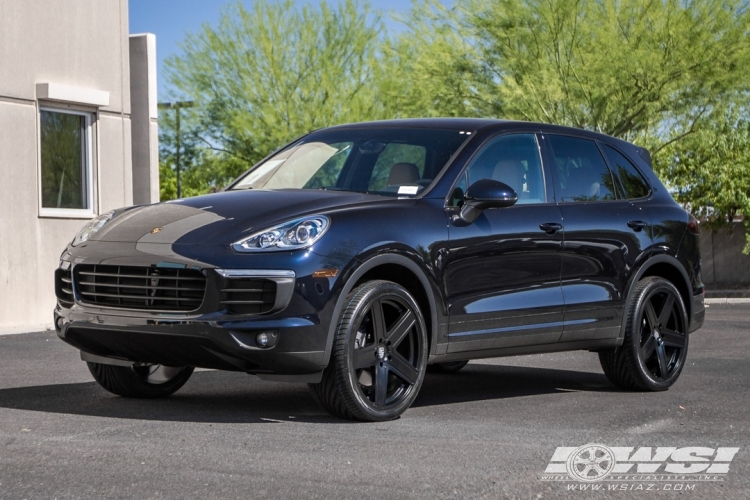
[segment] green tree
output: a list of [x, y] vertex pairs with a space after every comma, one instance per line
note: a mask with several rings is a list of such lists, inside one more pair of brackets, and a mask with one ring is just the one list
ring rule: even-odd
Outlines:
[[[252, 165], [235, 156], [209, 147], [201, 137], [201, 119], [200, 111], [193, 108], [180, 109], [181, 116], [180, 129], [180, 143], [181, 189], [183, 198], [220, 190]], [[175, 109], [160, 110], [160, 191], [161, 201], [177, 198], [176, 152], [177, 146], [176, 113]]]
[[255, 1], [251, 12], [238, 3], [225, 9], [217, 26], [204, 25], [198, 33], [188, 34], [182, 45], [183, 54], [167, 60], [168, 80], [183, 94], [196, 101], [200, 118], [200, 132], [196, 133], [205, 148], [226, 153], [249, 166], [289, 140], [315, 129], [334, 124], [389, 116], [388, 103], [380, 98], [375, 84], [380, 70], [379, 47], [382, 41], [383, 25], [378, 15], [354, 0], [346, 0], [333, 8], [323, 1], [318, 9], [308, 6], [297, 8], [291, 0], [274, 3]]
[[[409, 22], [414, 32], [405, 33], [403, 45], [414, 51], [421, 45], [422, 56], [416, 65], [433, 79], [443, 80], [424, 91], [434, 95], [435, 86], [457, 89], [448, 99], [473, 105], [461, 109], [479, 115], [555, 123], [598, 131], [632, 140], [646, 134], [661, 136], [664, 144], [674, 138], [664, 126], [671, 120], [702, 117], [715, 106], [748, 90], [750, 86], [746, 68], [750, 62], [750, 17], [745, 0], [627, 0], [613, 1], [581, 0], [456, 0], [454, 9], [443, 8], [437, 0], [425, 0], [414, 4]], [[437, 60], [445, 69], [459, 69], [457, 73], [429, 69]]]
[[656, 157], [655, 167], [668, 186], [673, 189], [675, 198], [689, 208], [694, 215], [708, 223], [709, 228], [714, 229], [728, 224], [743, 214], [746, 237], [745, 254], [750, 252], [750, 120], [739, 117], [739, 111], [723, 109], [710, 118], [707, 125], [664, 149], [664, 153]]

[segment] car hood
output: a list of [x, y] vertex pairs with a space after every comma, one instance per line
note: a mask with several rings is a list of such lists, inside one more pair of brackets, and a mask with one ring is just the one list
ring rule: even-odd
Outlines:
[[362, 193], [316, 190], [251, 190], [231, 191], [126, 209], [119, 213], [106, 225], [92, 237], [90, 241], [153, 243], [174, 244], [205, 244], [228, 245], [249, 234], [295, 218], [363, 205], [396, 202], [396, 199]]

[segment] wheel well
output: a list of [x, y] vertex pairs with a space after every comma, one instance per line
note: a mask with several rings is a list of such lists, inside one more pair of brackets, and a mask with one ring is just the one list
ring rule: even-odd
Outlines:
[[657, 276], [668, 280], [677, 288], [682, 298], [688, 314], [688, 318], [690, 319], [692, 303], [692, 296], [683, 276], [677, 268], [670, 264], [666, 263], [657, 263], [647, 269], [641, 277], [641, 279], [651, 276]]
[[356, 283], [355, 288], [366, 281], [377, 280], [387, 280], [398, 284], [405, 288], [415, 299], [424, 318], [428, 334], [428, 350], [431, 346], [433, 329], [430, 303], [426, 292], [420, 280], [412, 271], [405, 267], [398, 264], [382, 264], [366, 272]]

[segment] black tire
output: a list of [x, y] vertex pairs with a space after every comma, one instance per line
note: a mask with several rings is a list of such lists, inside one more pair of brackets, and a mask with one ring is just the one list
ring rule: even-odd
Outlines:
[[92, 375], [99, 385], [109, 392], [123, 397], [136, 398], [160, 398], [168, 396], [180, 389], [192, 375], [194, 367], [187, 367], [173, 368], [160, 365], [134, 365], [130, 367], [118, 366], [87, 362], [88, 367]]
[[463, 361], [448, 362], [440, 363], [436, 363], [428, 365], [427, 371], [433, 373], [455, 373], [459, 371], [466, 366], [470, 362], [467, 360]]
[[425, 321], [415, 300], [403, 287], [393, 282], [377, 280], [361, 284], [349, 294], [339, 320], [330, 361], [319, 384], [309, 384], [314, 399], [328, 412], [339, 418], [366, 421], [385, 421], [397, 418], [414, 402], [423, 381], [427, 362], [428, 345]]
[[615, 385], [626, 390], [660, 391], [668, 389], [678, 378], [684, 366], [689, 344], [688, 319], [685, 306], [677, 288], [668, 280], [658, 277], [647, 277], [639, 282], [626, 309], [627, 321], [623, 344], [617, 348], [599, 352], [600, 362], [606, 376]]

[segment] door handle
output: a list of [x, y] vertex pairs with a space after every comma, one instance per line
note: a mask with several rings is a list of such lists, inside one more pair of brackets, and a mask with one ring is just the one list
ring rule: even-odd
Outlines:
[[629, 221], [627, 224], [630, 228], [637, 232], [648, 226], [648, 222], [637, 220], [633, 220], [635, 221]]
[[548, 234], [552, 235], [563, 228], [562, 224], [556, 223], [543, 223], [539, 226], [541, 230], [542, 230]]

